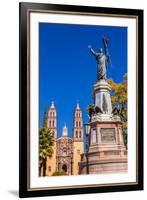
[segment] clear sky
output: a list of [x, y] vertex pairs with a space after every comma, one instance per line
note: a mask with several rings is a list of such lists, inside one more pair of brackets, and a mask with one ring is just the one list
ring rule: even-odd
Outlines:
[[94, 56], [92, 56], [88, 48], [89, 44], [96, 51], [103, 46], [102, 37], [106, 35], [109, 39], [109, 50], [112, 62], [112, 68], [109, 62], [107, 77], [112, 79], [118, 83], [123, 80], [123, 76], [127, 71], [127, 27], [96, 26], [90, 25], [51, 24], [47, 23], [40, 23], [39, 28], [39, 62], [40, 66], [39, 79], [39, 110], [40, 126], [42, 126], [43, 117], [43, 113], [50, 105], [53, 98], [57, 112], [57, 120], [58, 136], [61, 136], [63, 126], [65, 122], [68, 127], [69, 136], [72, 136], [73, 120], [73, 115], [75, 107], [78, 101], [82, 110], [84, 124], [88, 119], [86, 109], [89, 103], [93, 103], [92, 97], [92, 87], [96, 80], [97, 65]]

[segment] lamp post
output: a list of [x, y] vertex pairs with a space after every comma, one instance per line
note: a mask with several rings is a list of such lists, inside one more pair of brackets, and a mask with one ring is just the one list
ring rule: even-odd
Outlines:
[[88, 158], [89, 146], [89, 142], [90, 128], [90, 124], [88, 123], [86, 123], [84, 124], [86, 136], [86, 162], [87, 170], [87, 174], [89, 174], [89, 162]]
[[71, 151], [71, 175], [73, 175], [73, 151]]

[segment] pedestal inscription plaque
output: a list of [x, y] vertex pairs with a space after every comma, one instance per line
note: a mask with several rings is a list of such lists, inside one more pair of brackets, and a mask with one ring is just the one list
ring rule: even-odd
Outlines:
[[107, 142], [105, 143], [109, 142], [110, 144], [110, 142], [114, 143], [116, 141], [115, 136], [115, 129], [113, 128], [102, 128], [100, 129], [101, 137], [101, 142], [105, 142], [103, 143]]

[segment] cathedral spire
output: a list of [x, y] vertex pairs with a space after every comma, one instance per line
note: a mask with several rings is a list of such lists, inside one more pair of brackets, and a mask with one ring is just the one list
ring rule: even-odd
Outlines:
[[54, 138], [57, 138], [57, 116], [56, 109], [54, 104], [54, 100], [53, 102], [52, 100], [51, 105], [48, 112], [48, 128], [52, 131], [54, 132]]
[[80, 109], [79, 103], [77, 103], [77, 105], [76, 109]]
[[51, 107], [49, 108], [55, 108], [54, 103], [54, 101], [51, 102]]
[[73, 135], [73, 139], [77, 141], [82, 140], [83, 140], [83, 127], [82, 116], [82, 112], [80, 108], [79, 103], [77, 103], [74, 114], [74, 120]]
[[83, 128], [82, 115], [82, 111], [81, 111], [79, 103], [77, 103], [77, 106], [76, 104], [74, 113], [73, 130], [73, 134], [72, 138], [73, 140], [73, 165], [72, 167], [75, 175], [78, 175], [79, 173], [79, 167], [78, 163], [80, 162], [81, 158], [81, 154], [85, 153], [84, 152], [84, 143], [83, 132], [84, 134]]

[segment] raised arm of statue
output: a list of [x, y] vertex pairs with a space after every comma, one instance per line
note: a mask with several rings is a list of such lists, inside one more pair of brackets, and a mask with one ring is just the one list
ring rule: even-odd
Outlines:
[[89, 45], [88, 47], [91, 52], [94, 56], [97, 56], [97, 53], [93, 50], [91, 46]]

